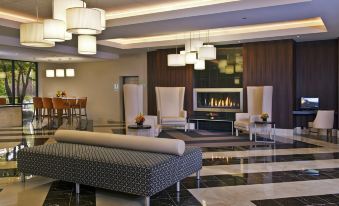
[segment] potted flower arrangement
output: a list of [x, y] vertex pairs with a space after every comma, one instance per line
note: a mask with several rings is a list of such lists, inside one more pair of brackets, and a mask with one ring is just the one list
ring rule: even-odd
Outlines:
[[56, 97], [66, 97], [66, 92], [64, 91], [57, 91], [56, 93]]
[[266, 122], [269, 117], [268, 113], [263, 113], [261, 116], [262, 121]]
[[137, 115], [135, 119], [135, 123], [139, 126], [142, 126], [145, 120], [145, 119], [144, 115], [140, 113], [140, 114]]

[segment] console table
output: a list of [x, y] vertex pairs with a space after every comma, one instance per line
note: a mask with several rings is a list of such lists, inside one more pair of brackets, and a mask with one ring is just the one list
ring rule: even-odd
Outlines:
[[[259, 121], [255, 121], [254, 124], [254, 130], [255, 142], [262, 142], [275, 143], [275, 122]], [[261, 131], [264, 130], [264, 132], [269, 138], [270, 139], [274, 141], [268, 141], [262, 140], [264, 141], [258, 141], [257, 139], [257, 135], [259, 134], [257, 130], [260, 128], [261, 130], [260, 134], [264, 133]], [[267, 138], [264, 136], [262, 136], [263, 139]]]
[[234, 128], [234, 121], [232, 120], [224, 119], [216, 117], [212, 118], [214, 117], [189, 117], [188, 119], [188, 123], [192, 122], [190, 121], [195, 121], [197, 124], [197, 130], [199, 130], [199, 121], [217, 122], [224, 122], [229, 124], [230, 123], [232, 127], [232, 134], [233, 136]]

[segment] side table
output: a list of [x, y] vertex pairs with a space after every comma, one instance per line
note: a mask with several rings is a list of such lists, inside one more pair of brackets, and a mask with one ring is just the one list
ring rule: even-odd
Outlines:
[[[255, 142], [276, 143], [274, 142], [276, 141], [275, 138], [276, 134], [275, 133], [275, 122], [263, 121], [255, 121], [254, 124], [254, 128]], [[259, 135], [260, 134], [264, 140], [260, 141], [257, 140], [258, 133]], [[274, 141], [268, 141], [264, 139], [270, 139]], [[259, 128], [261, 130], [260, 133], [258, 131]]]
[[153, 136], [151, 134], [151, 125], [128, 125], [127, 128], [126, 134], [128, 135], [141, 136], [145, 136], [149, 137]]

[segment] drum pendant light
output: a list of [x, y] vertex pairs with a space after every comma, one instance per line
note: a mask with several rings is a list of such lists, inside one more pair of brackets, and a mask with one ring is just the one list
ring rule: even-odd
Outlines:
[[202, 47], [199, 48], [198, 57], [199, 59], [208, 60], [215, 60], [216, 58], [216, 48], [213, 46], [215, 45], [209, 44], [209, 30], [208, 32], [208, 37], [207, 35], [208, 41], [207, 39], [207, 44], [202, 46]]
[[38, 19], [39, 19], [38, 14], [38, 7], [36, 3], [36, 8], [37, 20], [36, 22], [26, 23], [21, 24], [20, 27], [20, 44], [25, 46], [34, 47], [53, 47], [55, 46], [55, 42], [49, 41], [44, 39], [44, 28], [43, 23], [39, 22]]
[[70, 32], [74, 34], [84, 34], [91, 35], [100, 34], [102, 30], [101, 21], [101, 13], [98, 9], [87, 8], [84, 6], [82, 7], [77, 7], [69, 8], [66, 10], [67, 32]]
[[106, 14], [105, 10], [98, 8], [93, 8], [95, 9], [99, 11], [100, 11], [101, 17], [101, 30], [105, 30], [106, 28]]
[[197, 61], [194, 65], [194, 70], [205, 70], [205, 60], [197, 60]]
[[43, 23], [44, 28], [43, 32], [44, 36], [44, 40], [46, 40], [56, 42], [61, 42], [65, 41], [65, 31], [66, 29], [65, 22], [61, 20], [55, 19], [45, 19]]
[[97, 51], [96, 48], [96, 36], [86, 35], [79, 35], [78, 38], [78, 52], [79, 54], [90, 55], [95, 55]]

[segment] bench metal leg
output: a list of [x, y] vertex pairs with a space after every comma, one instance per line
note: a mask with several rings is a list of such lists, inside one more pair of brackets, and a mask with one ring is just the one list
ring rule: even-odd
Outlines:
[[145, 198], [145, 206], [150, 206], [150, 198], [151, 197], [147, 196]]
[[25, 174], [24, 173], [20, 173], [20, 178], [21, 182], [25, 182], [26, 178], [25, 180]]
[[180, 192], [180, 182], [179, 180], [176, 184], [176, 191], [179, 192]]
[[80, 194], [80, 184], [78, 183], [76, 183], [76, 194]]
[[196, 179], [199, 180], [200, 180], [200, 170], [196, 172]]

